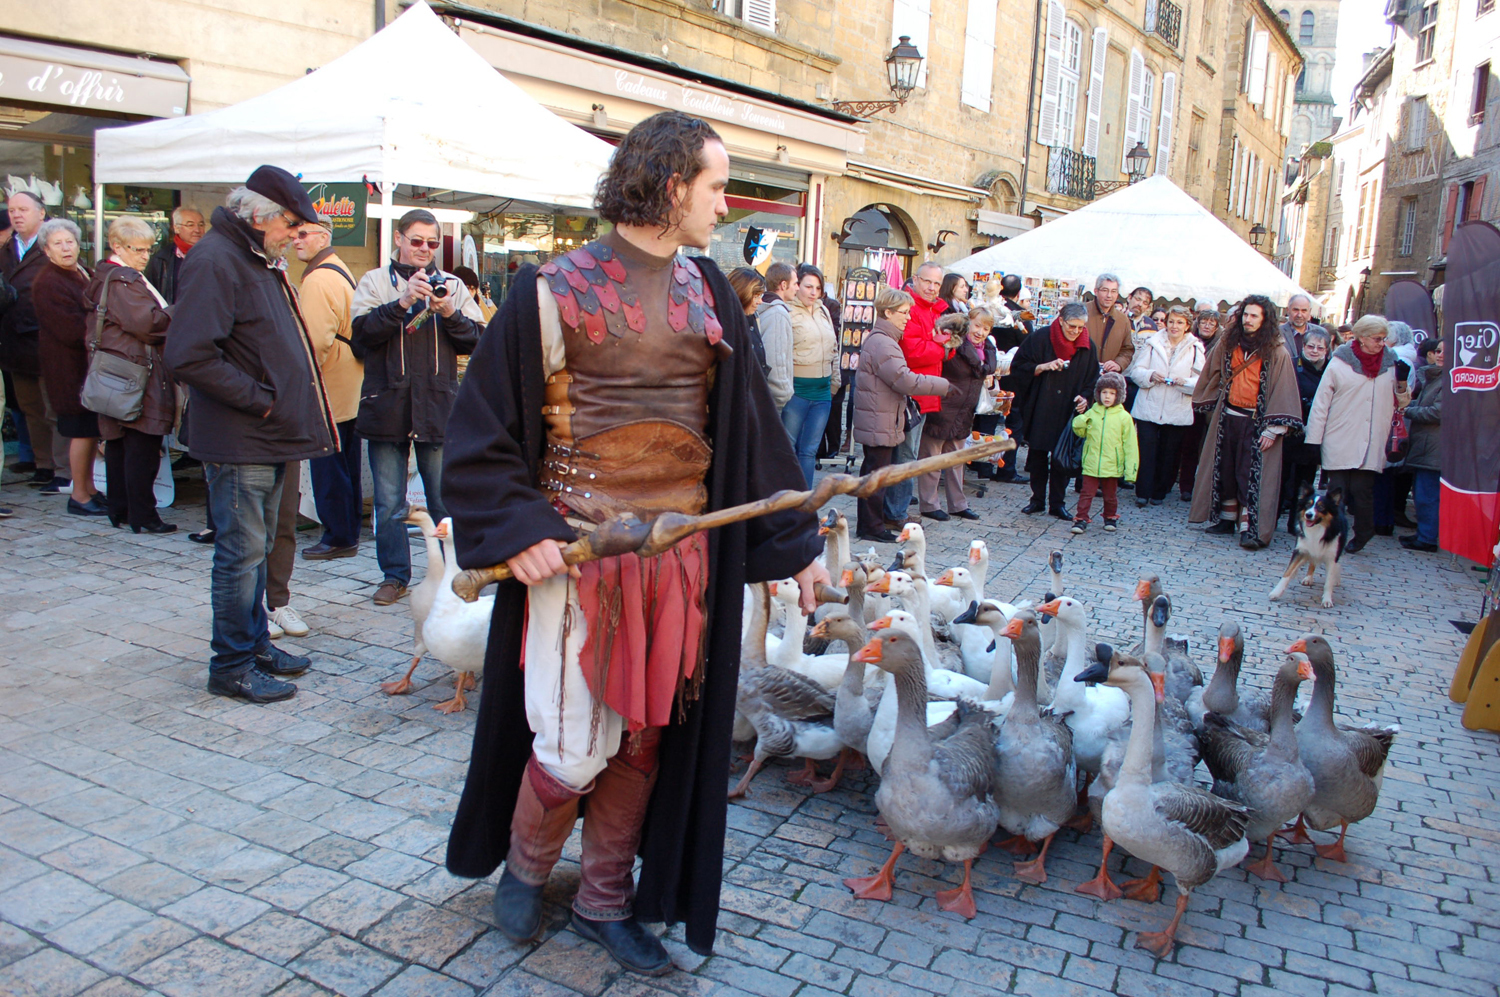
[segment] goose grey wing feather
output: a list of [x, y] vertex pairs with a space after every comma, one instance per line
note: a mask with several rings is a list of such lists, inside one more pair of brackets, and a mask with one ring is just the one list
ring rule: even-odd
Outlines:
[[1167, 819], [1182, 825], [1192, 832], [1202, 837], [1216, 850], [1228, 847], [1243, 839], [1250, 815], [1249, 808], [1215, 795], [1195, 786], [1177, 785], [1172, 792], [1158, 795], [1155, 802], [1156, 811]]
[[943, 782], [954, 794], [966, 797], [983, 797], [988, 794], [993, 780], [994, 764], [994, 739], [988, 721], [981, 718], [971, 718], [959, 724], [958, 728], [950, 737], [934, 746], [934, 762]]
[[1379, 773], [1386, 762], [1396, 734], [1399, 730], [1387, 728], [1353, 728], [1340, 725], [1339, 727], [1350, 749], [1354, 754], [1363, 774], [1372, 779]]
[[784, 718], [794, 720], [809, 720], [831, 717], [834, 711], [835, 695], [807, 677], [784, 668], [772, 667], [761, 670], [754, 680], [756, 689], [769, 708]]
[[1245, 728], [1217, 713], [1210, 711], [1204, 714], [1203, 725], [1198, 735], [1198, 743], [1203, 760], [1216, 781], [1234, 783], [1270, 741], [1268, 736]]

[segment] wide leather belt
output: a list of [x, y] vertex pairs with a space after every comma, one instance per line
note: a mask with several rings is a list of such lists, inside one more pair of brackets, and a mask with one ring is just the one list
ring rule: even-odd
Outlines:
[[629, 511], [644, 521], [666, 511], [700, 514], [707, 504], [706, 476], [711, 462], [711, 448], [701, 436], [680, 424], [659, 420], [642, 420], [622, 424], [566, 444], [550, 436], [541, 466], [541, 488], [550, 499], [560, 502], [583, 518], [596, 522]]

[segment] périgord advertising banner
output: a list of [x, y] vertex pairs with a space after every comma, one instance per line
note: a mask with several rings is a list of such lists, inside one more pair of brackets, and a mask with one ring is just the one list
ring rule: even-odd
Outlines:
[[1459, 225], [1449, 244], [1444, 292], [1443, 327], [1448, 388], [1444, 395], [1441, 421], [1442, 469], [1439, 547], [1487, 567], [1493, 561], [1493, 548], [1500, 533], [1500, 230], [1480, 220]]
[[360, 182], [346, 183], [303, 183], [316, 210], [330, 219], [333, 227], [332, 245], [337, 246], [364, 246], [366, 241], [366, 213], [368, 193], [365, 184]]

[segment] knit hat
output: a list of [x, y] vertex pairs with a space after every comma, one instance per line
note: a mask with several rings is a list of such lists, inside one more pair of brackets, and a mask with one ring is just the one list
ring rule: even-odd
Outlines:
[[1126, 397], [1126, 385], [1125, 378], [1118, 372], [1105, 372], [1100, 374], [1094, 389], [1094, 402], [1100, 402], [1102, 390], [1115, 389], [1117, 403], [1123, 404]]

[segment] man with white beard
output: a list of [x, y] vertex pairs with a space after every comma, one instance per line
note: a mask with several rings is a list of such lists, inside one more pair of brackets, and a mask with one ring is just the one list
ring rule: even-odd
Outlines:
[[311, 343], [285, 272], [285, 255], [300, 225], [318, 220], [311, 199], [293, 174], [273, 166], [261, 166], [213, 212], [212, 227], [183, 262], [173, 324], [167, 337], [164, 357], [176, 378], [190, 390], [185, 438], [192, 456], [203, 463], [216, 533], [212, 578], [213, 623], [208, 691], [263, 704], [292, 697], [297, 687], [279, 678], [307, 670], [310, 659], [286, 653], [270, 644], [265, 606], [266, 558], [275, 534], [285, 469], [299, 461], [327, 456], [338, 451], [335, 423]]

